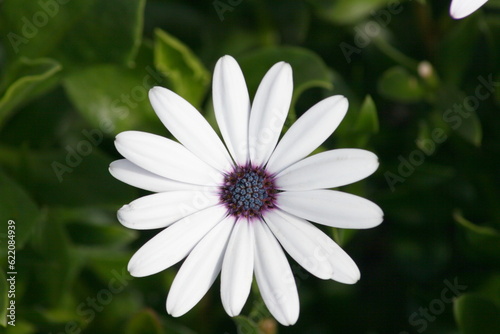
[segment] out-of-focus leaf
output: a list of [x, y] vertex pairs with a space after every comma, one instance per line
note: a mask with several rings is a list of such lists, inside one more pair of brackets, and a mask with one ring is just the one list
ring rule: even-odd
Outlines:
[[246, 316], [240, 315], [241, 316], [233, 317], [233, 321], [235, 322], [237, 329], [237, 333], [240, 334], [246, 333], [251, 334], [261, 334], [258, 324]]
[[[32, 199], [24, 189], [11, 179], [0, 169], [0, 220], [5, 228], [1, 232], [2, 245], [7, 245], [7, 231], [8, 221], [11, 220], [15, 222], [15, 233], [16, 251], [21, 250], [30, 236], [34, 226], [42, 220], [42, 215], [39, 209]], [[1, 247], [0, 254], [3, 255], [7, 253], [7, 247]]]
[[[349, 229], [331, 228], [332, 233], [332, 237], [336, 243], [340, 245], [340, 246], [344, 246], [348, 244], [357, 233], [358, 235], [358, 231], [354, 229]], [[351, 193], [350, 188], [349, 191]]]
[[[319, 0], [311, 0], [312, 4], [316, 9], [319, 16], [331, 22], [338, 24], [350, 24], [359, 21], [368, 16], [374, 11], [390, 1], [388, 0], [341, 0], [337, 1]], [[399, 11], [403, 10], [399, 4]], [[398, 6], [392, 6], [397, 8]]]
[[479, 147], [481, 144], [483, 136], [482, 127], [481, 123], [479, 118], [475, 112], [470, 112], [468, 118], [462, 122], [462, 125], [457, 129], [457, 133], [464, 139], [470, 143], [474, 145]]
[[309, 50], [296, 47], [269, 47], [250, 53], [238, 59], [240, 65], [245, 75], [245, 77], [251, 97], [254, 96], [258, 86], [267, 71], [277, 62], [284, 61], [290, 64], [293, 70], [294, 90], [292, 105], [292, 109], [295, 102], [305, 89], [315, 87], [319, 87], [327, 89], [332, 89], [331, 77], [328, 68], [320, 57]]
[[[495, 90], [495, 97], [498, 104], [500, 104], [500, 89], [496, 89], [498, 90]], [[495, 82], [500, 82], [500, 74], [497, 74], [495, 77]]]
[[[49, 205], [81, 206], [92, 205], [102, 206], [123, 204], [136, 197], [135, 189], [114, 179], [108, 172], [108, 167], [112, 160], [101, 153], [87, 139], [83, 139], [75, 147], [67, 146], [64, 150], [31, 152], [0, 148], [0, 161], [21, 184], [38, 200]], [[87, 151], [80, 150], [78, 147], [82, 148], [85, 141]]]
[[[6, 317], [8, 310], [7, 310], [9, 303], [8, 295], [9, 285], [8, 281], [2, 268], [0, 268], [0, 326], [1, 326], [5, 327], [7, 323], [7, 319]], [[4, 243], [1, 244], [5, 245]]]
[[378, 132], [379, 126], [378, 118], [377, 113], [377, 109], [373, 100], [370, 95], [367, 95], [364, 100], [357, 120], [355, 124], [353, 129], [355, 132], [372, 134]]
[[[432, 131], [430, 126], [427, 121], [421, 121], [420, 123], [419, 121], [418, 133], [416, 142], [415, 142], [418, 148], [428, 155], [432, 155], [435, 151], [436, 147], [436, 143], [433, 141], [432, 136]], [[432, 147], [427, 147], [429, 146], [428, 142], [432, 143]]]
[[76, 222], [68, 225], [67, 226], [68, 233], [71, 239], [75, 244], [87, 247], [104, 247], [108, 249], [125, 245], [136, 238], [136, 232], [132, 230], [126, 229], [119, 225], [114, 226], [81, 222]]
[[483, 134], [481, 122], [476, 112], [465, 105], [467, 99], [464, 93], [457, 89], [452, 87], [446, 87], [440, 90], [437, 96], [436, 105], [438, 111], [431, 114], [431, 119], [434, 128], [442, 128], [448, 135], [448, 132], [453, 131], [460, 135], [463, 139], [476, 146], [480, 146], [482, 141]]
[[125, 330], [125, 334], [161, 334], [163, 333], [161, 324], [156, 313], [152, 310], [146, 309], [137, 314], [130, 319], [127, 325]]
[[[32, 334], [36, 332], [35, 326], [30, 323], [25, 321], [22, 319], [16, 319], [16, 326], [9, 326], [6, 331], [5, 333], [8, 334]], [[4, 333], [2, 332], [0, 331], [0, 333]]]
[[470, 63], [474, 54], [479, 46], [479, 25], [477, 19], [472, 16], [466, 20], [461, 20], [455, 23], [454, 26], [443, 39], [439, 46], [437, 65], [440, 74], [445, 82], [452, 84], [459, 85], [461, 80], [465, 73], [467, 67]]
[[464, 294], [457, 299], [454, 304], [454, 314], [461, 334], [495, 334], [500, 333], [500, 310], [498, 306], [488, 299], [474, 294]]
[[273, 17], [277, 20], [277, 25], [280, 30], [280, 35], [283, 40], [283, 44], [291, 44], [295, 45], [300, 44], [308, 37], [307, 35], [311, 19], [310, 6], [305, 2], [301, 0], [294, 0], [290, 1], [283, 1], [275, 2], [271, 8]]
[[335, 134], [338, 138], [338, 147], [347, 147], [366, 148], [367, 145], [372, 135], [378, 132], [379, 124], [376, 106], [371, 96], [367, 95], [364, 100], [360, 108], [356, 110], [356, 107], [351, 107], [345, 118], [339, 127], [335, 132]]
[[155, 29], [155, 35], [154, 58], [156, 68], [164, 74], [170, 83], [173, 90], [188, 101], [194, 106], [199, 108], [207, 90], [210, 80], [210, 75], [202, 63], [194, 53], [185, 45], [179, 40], [160, 29]]
[[0, 98], [0, 127], [5, 121], [15, 108], [27, 102], [42, 93], [52, 88], [57, 81], [56, 75], [62, 68], [59, 63], [51, 59], [39, 59], [31, 60], [27, 58], [21, 58], [18, 62], [13, 65], [5, 75], [0, 85], [0, 94], [3, 94]]
[[387, 70], [380, 79], [378, 83], [378, 91], [384, 96], [389, 99], [400, 102], [416, 102], [422, 100], [424, 97], [425, 91], [418, 79], [404, 68], [399, 66], [395, 66]]
[[144, 0], [115, 0], [101, 1], [97, 0], [79, 1], [43, 1], [21, 0], [4, 0], [0, 14], [0, 20], [3, 24], [0, 30], [5, 45], [9, 45], [8, 51], [13, 55], [35, 57], [52, 56], [66, 65], [73, 66], [77, 64], [87, 63], [116, 62], [124, 64], [129, 62], [134, 58], [140, 43], [142, 33]]
[[70, 99], [84, 117], [101, 133], [114, 134], [128, 130], [138, 130], [163, 133], [164, 129], [153, 111], [148, 98], [148, 92], [151, 87], [164, 81], [151, 66], [134, 70], [116, 65], [99, 65], [73, 73], [66, 78], [63, 83]]
[[485, 253], [489, 254], [489, 256], [500, 258], [500, 233], [496, 230], [490, 227], [486, 226], [479, 226], [471, 222], [465, 218], [463, 216], [459, 211], [455, 211], [453, 216], [456, 222], [465, 229], [467, 239], [474, 248]]
[[[85, 259], [79, 256], [72, 248], [61, 222], [57, 216], [49, 212], [48, 218], [43, 223], [36, 225], [36, 232], [33, 238], [33, 246], [41, 260], [33, 264], [33, 268], [37, 273], [35, 278], [37, 286], [43, 286], [43, 290], [37, 291], [44, 303], [53, 306], [58, 305], [62, 300], [61, 298], [69, 291]], [[60, 321], [65, 321], [68, 313], [62, 312]]]
[[485, 298], [490, 300], [500, 307], [500, 273], [494, 273], [489, 275], [484, 282], [482, 282], [480, 287], [474, 292]]
[[109, 210], [85, 207], [83, 208], [78, 207], [76, 208], [65, 208], [53, 209], [54, 213], [64, 222], [70, 240], [76, 245], [86, 248], [93, 248], [95, 252], [102, 251], [102, 247], [107, 248], [107, 255], [111, 249], [115, 249], [127, 244], [136, 238], [137, 234], [135, 230], [127, 229], [117, 223], [116, 214], [115, 210]]

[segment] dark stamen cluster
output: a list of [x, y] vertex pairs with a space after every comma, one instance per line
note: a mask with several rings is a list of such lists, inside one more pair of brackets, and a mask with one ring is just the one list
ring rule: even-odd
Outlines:
[[238, 166], [234, 171], [226, 175], [224, 180], [224, 184], [221, 188], [221, 199], [228, 207], [229, 213], [237, 217], [243, 216], [248, 218], [251, 217], [260, 216], [262, 212], [268, 209], [275, 208], [274, 204], [276, 196], [276, 191], [273, 178], [262, 168], [249, 166], [242, 167]]

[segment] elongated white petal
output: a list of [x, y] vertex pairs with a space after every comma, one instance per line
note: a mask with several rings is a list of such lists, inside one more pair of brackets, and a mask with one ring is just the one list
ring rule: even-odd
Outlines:
[[309, 222], [280, 210], [271, 210], [265, 214], [265, 220], [270, 228], [285, 250], [295, 261], [305, 269], [314, 275], [322, 279], [333, 279], [342, 283], [351, 284], [356, 283], [360, 277], [360, 273], [358, 268], [354, 262], [345, 251], [336, 244], [331, 238]]
[[304, 159], [287, 168], [276, 176], [276, 185], [279, 189], [288, 190], [306, 190], [330, 188], [342, 186], [358, 181], [365, 178], [375, 172], [379, 165], [377, 156], [369, 151], [358, 149], [338, 149], [320, 153]]
[[138, 188], [153, 192], [160, 192], [180, 190], [203, 190], [202, 186], [181, 182], [169, 179], [150, 172], [134, 164], [126, 159], [122, 159], [111, 162], [109, 169], [110, 174], [117, 179], [123, 182]]
[[276, 320], [285, 326], [292, 325], [298, 320], [300, 305], [296, 286], [293, 273], [283, 251], [275, 237], [264, 222], [257, 222], [254, 224], [256, 245], [255, 250], [255, 275], [257, 283], [263, 299], [267, 307]]
[[254, 260], [254, 238], [253, 223], [245, 219], [240, 219], [235, 224], [226, 251], [223, 261], [221, 275], [221, 298], [223, 306], [228, 315], [233, 316], [239, 315], [249, 295], [253, 276]]
[[198, 303], [212, 285], [221, 270], [223, 257], [226, 246], [235, 221], [234, 217], [228, 216], [211, 230], [195, 247], [188, 256], [175, 277], [169, 292], [166, 305], [168, 313], [175, 317], [181, 316], [187, 312]]
[[213, 81], [213, 100], [215, 115], [222, 135], [229, 151], [238, 165], [245, 165], [248, 161], [248, 127], [250, 111], [250, 101], [247, 88], [243, 74], [237, 62], [230, 56], [223, 56], [217, 63], [215, 67]]
[[269, 173], [277, 173], [296, 162], [307, 156], [323, 143], [336, 129], [346, 114], [348, 107], [348, 101], [344, 96], [337, 95], [325, 99], [319, 102], [303, 114], [289, 129], [278, 144], [275, 150], [272, 154], [266, 167]]
[[131, 275], [135, 277], [142, 277], [154, 274], [164, 270], [178, 262], [188, 255], [193, 248], [209, 231], [223, 219], [227, 211], [223, 206], [215, 206], [198, 212], [183, 219], [159, 233], [140, 248], [132, 257], [128, 265], [128, 269]]
[[180, 191], [164, 192], [145, 196], [135, 200], [118, 210], [118, 218], [121, 224], [129, 228], [141, 230], [160, 228], [164, 228], [180, 219], [206, 208], [213, 206], [219, 203], [219, 196], [215, 193], [211, 191], [195, 191], [190, 190], [186, 191]]
[[488, 0], [453, 0], [451, 4], [450, 11], [451, 16], [456, 19], [460, 19], [465, 17], [471, 14], [485, 4]]
[[154, 109], [159, 118], [176, 139], [195, 155], [202, 160], [213, 167], [223, 172], [230, 170], [232, 166], [232, 161], [227, 151], [222, 142], [213, 129], [201, 114], [187, 101], [175, 93], [163, 87], [153, 87], [149, 93], [149, 98]]
[[281, 62], [276, 64], [267, 72], [259, 86], [254, 99], [250, 113], [249, 132], [249, 150], [251, 163], [258, 166], [266, 163], [275, 147], [279, 137], [290, 106], [293, 90], [293, 85], [292, 70], [289, 64]]
[[361, 197], [350, 194], [332, 190], [312, 190], [310, 191], [305, 191], [283, 192], [278, 194], [277, 199], [278, 207], [287, 212], [302, 218], [324, 225], [341, 228], [358, 229], [363, 229], [375, 227], [381, 223], [383, 219], [383, 212], [377, 205], [372, 202]]
[[134, 164], [155, 174], [171, 179], [182, 182], [211, 186], [218, 186], [223, 180], [223, 175], [218, 171], [201, 160], [179, 143], [157, 135], [136, 131], [127, 131], [121, 133], [116, 136], [115, 145], [119, 153]]

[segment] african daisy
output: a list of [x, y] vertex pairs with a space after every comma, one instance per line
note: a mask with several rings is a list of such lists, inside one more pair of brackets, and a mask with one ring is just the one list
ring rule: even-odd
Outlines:
[[339, 149], [308, 156], [330, 136], [342, 120], [348, 108], [348, 100], [342, 96], [332, 96], [314, 105], [296, 121], [278, 143], [279, 137], [291, 102], [293, 87], [291, 66], [284, 62], [276, 63], [267, 73], [259, 85], [252, 106], [241, 69], [232, 57], [224, 56], [216, 64], [213, 81], [213, 99], [215, 114], [225, 145], [201, 114], [184, 99], [168, 89], [154, 86], [149, 95], [153, 108], [164, 125], [179, 142], [144, 132], [128, 131], [118, 134], [115, 143], [117, 150], [125, 159], [114, 161], [110, 166], [110, 173], [127, 184], [156, 193], [135, 200], [118, 211], [118, 219], [124, 226], [134, 229], [164, 229], [138, 250], [129, 261], [128, 269], [133, 276], [140, 277], [158, 273], [186, 258], [172, 284], [166, 303], [167, 311], [174, 316], [184, 315], [203, 297], [220, 273], [222, 306], [231, 317], [240, 313], [248, 297], [254, 275], [264, 302], [274, 317], [283, 325], [295, 324], [299, 314], [299, 299], [292, 271], [285, 255], [284, 250], [300, 265], [317, 277], [352, 284], [359, 280], [360, 273], [354, 261], [329, 237], [308, 221], [339, 228], [362, 229], [374, 227], [382, 222], [383, 213], [377, 205], [361, 197], [330, 189], [352, 183], [371, 175], [378, 168], [378, 159], [373, 153], [359, 149]]

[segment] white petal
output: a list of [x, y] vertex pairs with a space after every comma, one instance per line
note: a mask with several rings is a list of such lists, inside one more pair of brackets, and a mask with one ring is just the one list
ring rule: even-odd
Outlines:
[[217, 277], [221, 269], [223, 256], [230, 234], [235, 222], [235, 218], [228, 216], [211, 230], [195, 247], [188, 256], [175, 277], [169, 292], [166, 305], [168, 313], [175, 317], [183, 315], [196, 305], [209, 289]]
[[182, 182], [212, 186], [218, 186], [223, 180], [223, 175], [217, 170], [211, 167], [201, 160], [179, 143], [157, 135], [136, 131], [128, 131], [118, 134], [115, 141], [115, 145], [119, 153], [134, 164], [155, 174], [171, 179]]
[[165, 178], [150, 172], [140, 167], [125, 159], [121, 159], [112, 162], [109, 167], [110, 174], [117, 179], [123, 182], [138, 188], [153, 192], [160, 192], [180, 190], [202, 190], [202, 186], [185, 183]]
[[471, 14], [485, 4], [488, 0], [453, 0], [451, 4], [450, 11], [451, 16], [456, 19], [460, 19], [465, 17]]
[[178, 262], [188, 255], [195, 245], [216, 225], [223, 219], [227, 211], [223, 206], [216, 206], [198, 212], [183, 219], [159, 233], [139, 249], [132, 257], [128, 265], [128, 269], [131, 275], [135, 277], [142, 277], [154, 274], [164, 270]]
[[232, 166], [232, 161], [227, 151], [222, 142], [210, 125], [200, 113], [187, 101], [175, 93], [162, 87], [157, 86], [151, 89], [149, 93], [149, 98], [154, 109], [159, 118], [176, 139], [195, 155], [202, 160], [213, 167], [223, 172], [230, 170]]
[[239, 165], [245, 165], [248, 161], [248, 127], [250, 111], [250, 101], [247, 88], [243, 74], [237, 62], [230, 56], [223, 56], [217, 63], [215, 67], [213, 81], [213, 101], [215, 114], [221, 133], [230, 152], [234, 159]]
[[295, 261], [305, 269], [314, 275], [322, 279], [333, 279], [340, 282], [348, 284], [352, 284], [358, 281], [360, 277], [360, 273], [358, 268], [354, 262], [345, 251], [336, 244], [331, 238], [309, 222], [280, 210], [270, 210], [265, 215], [265, 220], [270, 228], [285, 250]]
[[263, 299], [267, 307], [276, 320], [285, 326], [292, 325], [298, 320], [300, 305], [296, 285], [292, 271], [284, 253], [276, 239], [272, 233], [264, 222], [255, 222], [254, 226], [255, 230], [255, 240], [256, 244], [255, 253], [255, 276]]
[[312, 107], [301, 116], [289, 129], [285, 134], [272, 154], [266, 167], [270, 173], [277, 173], [296, 162], [307, 156], [323, 143], [336, 129], [344, 117], [348, 108], [348, 101], [344, 96], [337, 95], [324, 99]]
[[307, 190], [340, 187], [363, 179], [375, 172], [379, 165], [377, 156], [369, 151], [358, 149], [338, 149], [320, 153], [304, 159], [287, 168], [276, 176], [276, 185], [279, 189], [286, 190]]
[[293, 90], [293, 85], [292, 70], [289, 64], [281, 62], [276, 64], [267, 72], [259, 86], [254, 99], [250, 113], [249, 130], [249, 151], [251, 163], [258, 166], [263, 165], [267, 162], [278, 140], [290, 106]]
[[250, 292], [253, 275], [254, 259], [254, 233], [252, 225], [254, 223], [245, 219], [241, 219], [236, 222], [227, 247], [222, 266], [221, 277], [221, 298], [223, 306], [229, 316], [238, 316], [247, 299]]
[[219, 203], [219, 196], [212, 191], [174, 191], [170, 192], [163, 192], [145, 196], [135, 200], [119, 209], [117, 215], [120, 223], [129, 228], [141, 230], [149, 229], [162, 228], [166, 227], [180, 219], [206, 208], [213, 206]]
[[377, 205], [372, 202], [361, 197], [350, 194], [332, 190], [313, 190], [307, 191], [286, 192], [278, 193], [277, 200], [278, 207], [287, 212], [302, 218], [324, 225], [341, 228], [358, 229], [363, 229], [375, 227], [381, 223], [383, 219], [383, 212]]

